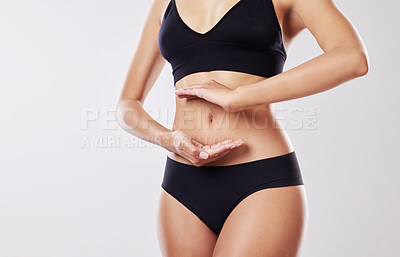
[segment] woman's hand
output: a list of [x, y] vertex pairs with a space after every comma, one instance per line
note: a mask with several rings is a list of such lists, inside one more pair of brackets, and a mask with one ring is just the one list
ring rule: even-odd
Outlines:
[[181, 99], [185, 98], [189, 100], [192, 99], [201, 98], [209, 102], [213, 103], [222, 107], [226, 111], [230, 112], [234, 112], [239, 111], [239, 108], [236, 108], [234, 102], [235, 94], [235, 90], [227, 87], [221, 84], [214, 80], [209, 81], [201, 84], [195, 84], [184, 88], [175, 90], [176, 96]]
[[244, 141], [241, 139], [231, 140], [233, 139], [228, 139], [212, 145], [204, 145], [197, 141], [193, 139], [185, 133], [179, 130], [175, 130], [177, 131], [171, 132], [170, 145], [168, 150], [176, 153], [188, 160], [198, 167], [210, 162], [214, 161], [226, 155], [233, 149], [240, 146]]

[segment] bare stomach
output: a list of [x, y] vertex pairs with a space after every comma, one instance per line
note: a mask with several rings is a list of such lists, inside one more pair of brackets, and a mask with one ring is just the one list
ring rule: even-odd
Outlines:
[[[176, 98], [176, 111], [173, 126], [173, 130], [181, 130], [196, 140], [203, 144], [214, 144], [227, 139], [243, 139], [244, 143], [240, 147], [233, 149], [230, 153], [215, 161], [206, 164], [210, 166], [220, 166], [237, 164], [281, 155], [294, 151], [293, 147], [280, 121], [275, 118], [273, 107], [268, 104], [262, 105], [256, 107], [233, 113], [224, 111], [221, 107], [201, 99], [195, 99], [189, 100]], [[175, 85], [176, 89], [183, 88], [194, 84], [203, 83], [212, 79], [228, 87], [233, 89], [239, 86], [253, 83], [267, 79], [260, 76], [238, 72], [228, 71], [211, 71], [191, 74], [177, 81]], [[173, 152], [169, 152], [168, 156], [176, 161], [188, 164], [192, 164], [190, 161]]]

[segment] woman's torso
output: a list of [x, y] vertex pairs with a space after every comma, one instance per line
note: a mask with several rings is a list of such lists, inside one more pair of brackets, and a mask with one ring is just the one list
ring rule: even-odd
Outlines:
[[[181, 130], [196, 140], [204, 144], [213, 144], [226, 139], [244, 139], [244, 144], [234, 149], [227, 155], [207, 165], [214, 165], [218, 166], [236, 164], [285, 154], [293, 151], [292, 145], [280, 121], [276, 119], [273, 107], [267, 104], [233, 113], [224, 111], [221, 107], [201, 99], [188, 100], [176, 98], [176, 112], [172, 130]], [[183, 17], [185, 22], [192, 28], [210, 28], [217, 23], [215, 34], [206, 35], [217, 38], [223, 32], [228, 30], [232, 18], [242, 12], [246, 11], [245, 8], [253, 4], [252, 9], [253, 15], [256, 15], [258, 4], [264, 4], [263, 0], [249, 0], [249, 2], [243, 2], [241, 6], [237, 5], [234, 10], [224, 16], [225, 23], [219, 22], [221, 14], [216, 15], [215, 19], [207, 18], [215, 22], [206, 22], [200, 17], [208, 17], [202, 13], [217, 12], [207, 8], [202, 8], [195, 3], [190, 3], [183, 0], [177, 0], [178, 10]], [[183, 88], [194, 84], [203, 83], [212, 79], [232, 89], [267, 79], [265, 77], [242, 72], [227, 70], [198, 71], [182, 77], [174, 83], [176, 89]], [[273, 36], [268, 43], [274, 46], [276, 51], [280, 38], [272, 38], [278, 36], [278, 29], [271, 30], [274, 24], [269, 22], [274, 20], [273, 8], [271, 4], [264, 15], [269, 15], [268, 19], [259, 21], [269, 21], [263, 27], [268, 35]], [[176, 161], [191, 164], [188, 160], [174, 153], [170, 152], [168, 156]], [[193, 37], [199, 37], [199, 41], [205, 37], [201, 35], [193, 34], [187, 26], [183, 26], [185, 30], [180, 30], [185, 39], [186, 31]], [[172, 9], [171, 15], [175, 15], [175, 21], [180, 19], [176, 9]], [[220, 7], [220, 13], [224, 13], [228, 7]], [[226, 4], [226, 6], [232, 6], [236, 0]], [[193, 15], [197, 11], [203, 15]], [[225, 34], [225, 40], [231, 37]], [[257, 13], [258, 17], [262, 17], [261, 13]], [[235, 37], [240, 40], [239, 34]], [[170, 31], [174, 34], [179, 32]]]
[[[273, 107], [268, 104], [233, 113], [224, 111], [221, 107], [201, 99], [188, 100], [176, 98], [176, 111], [173, 126], [173, 130], [180, 130], [186, 133], [194, 139], [204, 144], [213, 144], [226, 139], [244, 139], [244, 143], [238, 148], [234, 149], [227, 155], [207, 165], [228, 165], [246, 162], [285, 154], [293, 151], [293, 147], [281, 122], [276, 119]], [[241, 85], [257, 82], [266, 78], [254, 75], [236, 72], [226, 71], [212, 71], [192, 74], [183, 78], [176, 83], [177, 89], [193, 84], [200, 83], [213, 79], [222, 84], [231, 88], [235, 88]], [[180, 162], [191, 164], [188, 160], [172, 152], [167, 155], [173, 159]]]

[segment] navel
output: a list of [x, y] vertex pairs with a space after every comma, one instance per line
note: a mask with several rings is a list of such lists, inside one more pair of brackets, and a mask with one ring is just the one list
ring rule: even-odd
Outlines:
[[213, 118], [214, 118], [212, 113], [208, 113], [208, 120], [211, 124], [213, 122]]

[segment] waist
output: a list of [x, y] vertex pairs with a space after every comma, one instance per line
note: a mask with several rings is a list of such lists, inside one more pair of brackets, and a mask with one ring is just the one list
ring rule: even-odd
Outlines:
[[264, 137], [270, 134], [275, 134], [277, 130], [284, 128], [275, 117], [273, 108], [268, 105], [263, 105], [237, 112], [226, 112], [219, 106], [212, 104], [201, 99], [194, 99], [189, 101], [177, 102], [175, 117], [173, 125], [173, 130], [182, 130], [192, 135], [197, 140], [203, 143], [212, 144], [228, 138], [228, 136], [244, 136], [248, 138], [253, 137]]
[[[225, 111], [220, 107], [200, 99], [190, 100], [191, 101], [177, 103], [173, 130], [181, 130], [197, 141], [205, 145], [211, 145], [227, 139], [243, 139], [244, 143], [239, 147], [234, 149], [227, 155], [209, 164], [215, 166], [236, 164], [251, 161], [258, 159], [267, 158], [289, 153], [294, 150], [283, 126], [275, 117], [273, 108], [269, 105], [265, 105], [259, 106], [239, 112], [231, 113]], [[174, 153], [169, 153], [169, 157], [180, 162], [191, 164], [188, 160]]]

